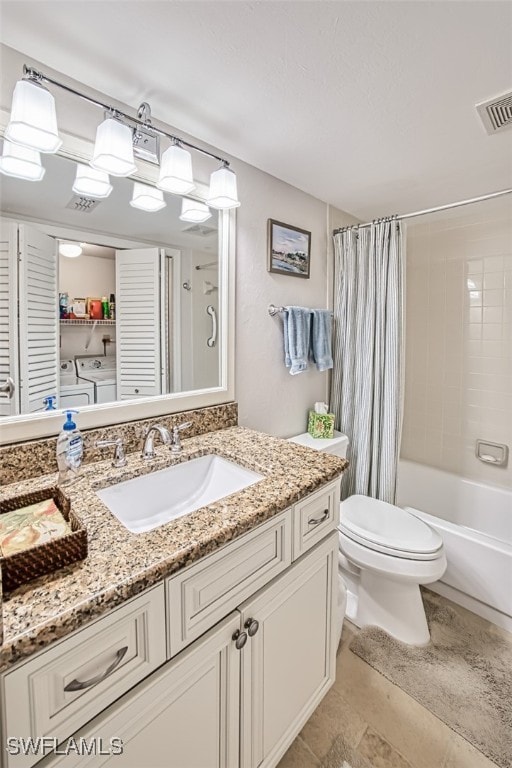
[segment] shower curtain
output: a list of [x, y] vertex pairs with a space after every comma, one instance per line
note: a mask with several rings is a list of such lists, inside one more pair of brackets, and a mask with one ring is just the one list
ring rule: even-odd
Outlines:
[[401, 224], [394, 218], [376, 221], [369, 227], [347, 227], [334, 236], [335, 266], [334, 337], [333, 341], [334, 359], [330, 409], [337, 416], [336, 427], [349, 436], [351, 447], [349, 455], [350, 463], [342, 485], [343, 498], [357, 493], [394, 503], [397, 465], [399, 452], [402, 408], [403, 304], [403, 287], [404, 275]]

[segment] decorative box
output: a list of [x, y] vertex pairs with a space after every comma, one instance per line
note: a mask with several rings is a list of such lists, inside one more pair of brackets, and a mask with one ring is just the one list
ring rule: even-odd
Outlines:
[[329, 439], [334, 437], [334, 429], [335, 415], [331, 413], [325, 414], [316, 413], [315, 411], [309, 411], [307, 432], [314, 438], [318, 438]]
[[12, 591], [21, 585], [41, 576], [87, 557], [87, 532], [78, 518], [73, 514], [69, 500], [56, 485], [36, 491], [0, 501], [0, 515], [47, 500], [52, 499], [70, 528], [71, 532], [6, 556], [0, 556], [0, 567], [2, 584], [4, 593]]

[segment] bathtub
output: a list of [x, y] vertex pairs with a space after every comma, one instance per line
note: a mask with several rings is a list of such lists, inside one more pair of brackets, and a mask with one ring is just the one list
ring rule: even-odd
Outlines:
[[447, 569], [442, 579], [429, 587], [507, 630], [512, 632], [512, 491], [471, 481], [465, 478], [407, 460], [400, 460], [398, 470], [397, 503], [438, 531], [443, 538], [448, 564]]

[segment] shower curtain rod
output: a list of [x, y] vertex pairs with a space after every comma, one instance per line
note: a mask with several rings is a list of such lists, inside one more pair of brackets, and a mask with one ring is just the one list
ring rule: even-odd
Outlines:
[[[507, 189], [488, 194], [478, 197], [427, 209], [409, 213], [398, 215], [395, 217], [390, 217], [398, 220], [402, 220], [459, 207], [502, 196], [512, 193], [512, 189]], [[370, 227], [373, 222], [369, 222], [365, 223], [352, 225], [356, 228], [363, 228]], [[350, 225], [333, 230], [333, 235], [350, 228]]]

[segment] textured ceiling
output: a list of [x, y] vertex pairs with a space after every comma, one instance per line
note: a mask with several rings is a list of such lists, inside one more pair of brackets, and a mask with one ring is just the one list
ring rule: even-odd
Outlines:
[[405, 212], [512, 187], [512, 130], [488, 137], [474, 109], [476, 103], [512, 89], [512, 2], [331, 2], [327, 0], [312, 2], [180, 1], [26, 2], [18, 0], [0, 3], [2, 42], [136, 108], [142, 100], [149, 100], [156, 117], [363, 219], [395, 212]]

